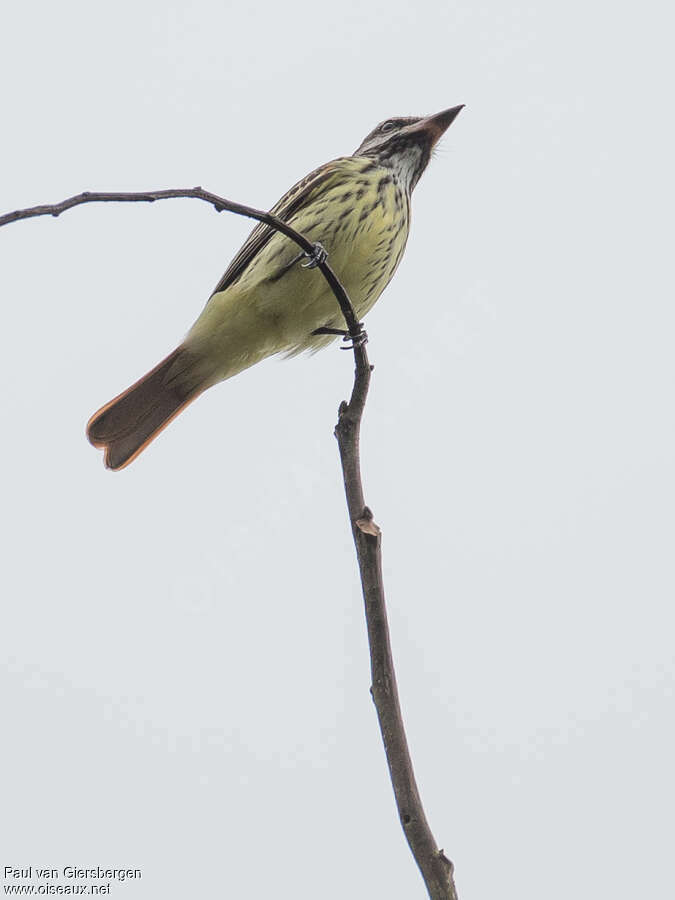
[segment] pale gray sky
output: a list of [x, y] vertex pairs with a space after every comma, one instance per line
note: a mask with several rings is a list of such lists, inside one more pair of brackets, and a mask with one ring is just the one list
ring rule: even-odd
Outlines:
[[[383, 529], [386, 584], [400, 688], [419, 783], [436, 838], [455, 862], [461, 900], [668, 897], [671, 889], [675, 662], [673, 353], [671, 35], [661, 4], [519, 2], [278, 4], [116, 2], [106, 5], [68, 1], [14, 4], [5, 14], [0, 43], [3, 96], [0, 210], [60, 199], [84, 189], [134, 190], [197, 185], [266, 208], [310, 168], [353, 149], [380, 119], [467, 104], [415, 193], [413, 229], [404, 263], [367, 322], [376, 371], [362, 439], [366, 494]], [[251, 224], [191, 200], [147, 206], [91, 206], [1, 229], [0, 250], [3, 305], [3, 623], [0, 647], [3, 734], [0, 865], [141, 866], [143, 879], [114, 889], [118, 899], [206, 897], [425, 897], [424, 889], [400, 832], [370, 696], [365, 627], [333, 433], [337, 407], [351, 386], [352, 358], [336, 348], [289, 362], [270, 361], [201, 397], [130, 469], [112, 475], [83, 437], [88, 416], [173, 349], [196, 316]]]

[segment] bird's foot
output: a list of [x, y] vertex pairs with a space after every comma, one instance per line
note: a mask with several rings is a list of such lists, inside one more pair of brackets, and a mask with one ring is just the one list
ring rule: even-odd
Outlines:
[[344, 342], [351, 342], [346, 346], [339, 348], [345, 350], [350, 350], [363, 345], [368, 342], [368, 337], [361, 321], [359, 324], [359, 331], [356, 335], [352, 335], [349, 330], [336, 328], [329, 326], [323, 326], [316, 329], [312, 333], [312, 335], [326, 335], [341, 336]]
[[301, 267], [310, 269], [318, 266], [325, 262], [328, 256], [328, 254], [324, 247], [317, 241], [313, 246], [312, 251], [304, 254], [308, 259], [308, 261], [301, 264]]
[[352, 350], [365, 345], [368, 341], [368, 337], [367, 333], [363, 327], [363, 323], [359, 323], [359, 331], [355, 336], [348, 332], [343, 337], [343, 342], [352, 342], [339, 348], [342, 350]]

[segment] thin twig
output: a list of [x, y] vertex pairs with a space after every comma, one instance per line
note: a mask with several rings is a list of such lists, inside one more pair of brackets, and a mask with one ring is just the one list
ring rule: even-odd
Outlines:
[[[365, 503], [360, 468], [359, 440], [361, 422], [369, 387], [372, 368], [369, 362], [360, 324], [345, 290], [328, 263], [316, 261], [318, 266], [335, 295], [352, 337], [356, 368], [350, 401], [341, 404], [335, 432], [338, 442], [348, 508], [357, 555], [363, 591], [371, 659], [372, 695], [375, 704], [400, 820], [412, 853], [419, 867], [431, 900], [457, 900], [453, 877], [453, 865], [437, 846], [425, 816], [415, 779], [400, 708], [389, 634], [383, 584], [381, 558], [381, 532]], [[272, 214], [233, 202], [204, 190], [200, 187], [135, 193], [105, 192], [83, 192], [57, 204], [36, 206], [0, 216], [0, 226], [23, 219], [48, 215], [55, 217], [77, 205], [93, 202], [147, 202], [175, 198], [194, 198], [210, 203], [218, 211], [227, 210], [262, 222], [286, 235], [311, 256], [316, 247], [301, 234]]]

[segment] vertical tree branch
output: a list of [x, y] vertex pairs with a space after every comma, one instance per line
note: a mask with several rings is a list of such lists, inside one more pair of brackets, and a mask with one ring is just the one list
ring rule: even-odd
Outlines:
[[350, 400], [341, 404], [335, 432], [339, 449], [349, 514], [356, 550], [362, 584], [371, 660], [372, 695], [376, 708], [400, 821], [406, 838], [432, 900], [457, 900], [452, 864], [438, 848], [426, 818], [416, 783], [401, 712], [390, 641], [382, 574], [381, 551], [381, 531], [374, 521], [372, 511], [365, 505], [360, 467], [360, 426], [369, 387], [372, 368], [369, 363], [365, 345], [354, 347], [356, 367], [354, 384]]

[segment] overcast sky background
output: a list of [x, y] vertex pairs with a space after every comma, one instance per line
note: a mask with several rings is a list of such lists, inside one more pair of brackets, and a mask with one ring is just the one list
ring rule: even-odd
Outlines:
[[[467, 103], [415, 192], [412, 231], [404, 263], [367, 322], [375, 374], [362, 435], [366, 496], [383, 531], [386, 585], [403, 708], [422, 796], [437, 840], [455, 863], [460, 900], [667, 897], [672, 891], [675, 630], [672, 207], [672, 25], [657, 2], [372, 3], [350, 0], [331, 5], [119, 2], [106, 5], [65, 1], [14, 4], [4, 12], [0, 46], [3, 91], [0, 211], [61, 199], [85, 189], [136, 190], [200, 185], [241, 202], [266, 208], [311, 168], [354, 149], [379, 120]], [[398, 824], [369, 689], [369, 666], [360, 592], [332, 428], [352, 380], [352, 358], [334, 348], [289, 362], [269, 361], [202, 396], [129, 470], [110, 474], [83, 435], [90, 414], [150, 368], [181, 340], [251, 225], [193, 200], [154, 204], [90, 206], [1, 229], [3, 456], [2, 744], [0, 870], [6, 865], [141, 866], [143, 881], [113, 889], [118, 898], [423, 898], [426, 894]]]

